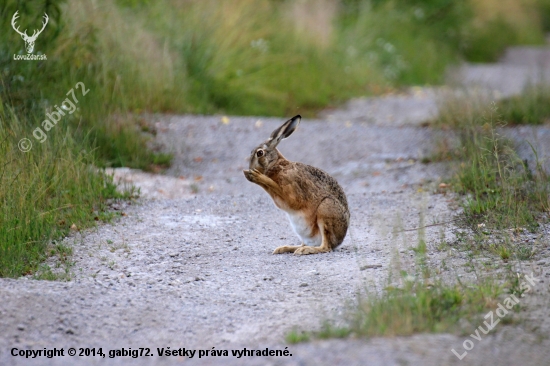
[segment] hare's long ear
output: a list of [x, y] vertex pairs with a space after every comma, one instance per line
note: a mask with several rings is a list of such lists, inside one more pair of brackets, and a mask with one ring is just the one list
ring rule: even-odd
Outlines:
[[290, 136], [295, 130], [299, 124], [301, 120], [301, 115], [297, 115], [287, 121], [277, 129], [273, 131], [270, 137], [267, 142], [268, 147], [274, 148], [278, 145], [281, 140]]

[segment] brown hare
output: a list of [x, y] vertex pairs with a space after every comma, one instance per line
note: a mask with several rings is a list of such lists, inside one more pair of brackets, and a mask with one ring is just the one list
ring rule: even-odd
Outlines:
[[343, 190], [334, 178], [320, 169], [304, 164], [287, 160], [276, 148], [281, 140], [290, 136], [300, 123], [301, 116], [297, 115], [272, 132], [271, 137], [251, 151], [249, 170], [243, 170], [246, 179], [262, 187], [271, 197], [277, 207], [285, 212], [288, 216], [292, 227], [302, 242], [302, 246], [281, 246], [275, 249], [273, 255], [292, 251], [295, 255], [325, 253], [329, 252], [341, 244], [345, 237], [349, 225], [350, 217], [346, 196]]

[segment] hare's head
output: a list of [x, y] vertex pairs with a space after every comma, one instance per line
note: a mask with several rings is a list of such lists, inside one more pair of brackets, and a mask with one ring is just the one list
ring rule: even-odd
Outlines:
[[251, 170], [255, 169], [263, 173], [269, 170], [277, 161], [281, 155], [276, 148], [281, 140], [288, 137], [292, 134], [299, 124], [301, 119], [300, 114], [287, 121], [278, 128], [274, 130], [268, 139], [257, 147], [251, 151], [249, 169]]

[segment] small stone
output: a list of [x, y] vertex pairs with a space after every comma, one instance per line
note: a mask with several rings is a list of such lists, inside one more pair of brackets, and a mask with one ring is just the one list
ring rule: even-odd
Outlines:
[[17, 324], [17, 329], [20, 331], [24, 331], [26, 329], [24, 325], [23, 324], [19, 324], [18, 326]]
[[306, 287], [309, 285], [306, 283], [302, 283], [298, 286], [301, 287]]
[[545, 260], [541, 260], [536, 263], [539, 265], [545, 265], [546, 263], [546, 261]]
[[67, 334], [73, 335], [74, 333], [75, 332], [71, 329], [68, 329], [64, 332]]
[[170, 258], [171, 257], [175, 257], [178, 256], [178, 253], [172, 252], [174, 253], [169, 253]]
[[373, 269], [382, 267], [382, 265], [378, 264], [368, 264], [370, 265], [365, 265], [361, 267], [360, 268], [361, 271], [368, 269]]

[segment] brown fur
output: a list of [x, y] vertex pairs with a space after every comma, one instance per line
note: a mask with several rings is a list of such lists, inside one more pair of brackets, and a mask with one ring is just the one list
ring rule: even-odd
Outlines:
[[313, 241], [321, 241], [321, 246], [283, 246], [275, 249], [274, 254], [289, 252], [296, 254], [311, 254], [328, 252], [340, 245], [344, 239], [349, 225], [350, 215], [345, 193], [336, 180], [325, 172], [317, 168], [297, 162], [288, 161], [276, 148], [279, 142], [290, 135], [297, 127], [301, 117], [297, 116], [286, 122], [272, 133], [271, 137], [251, 152], [250, 164], [249, 169], [244, 171], [245, 177], [250, 181], [262, 187], [271, 197], [277, 207], [288, 213], [293, 227], [298, 227], [297, 232], [300, 237]]

